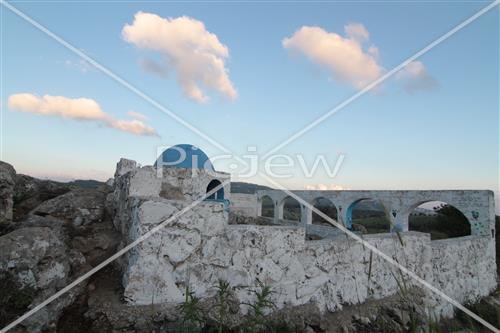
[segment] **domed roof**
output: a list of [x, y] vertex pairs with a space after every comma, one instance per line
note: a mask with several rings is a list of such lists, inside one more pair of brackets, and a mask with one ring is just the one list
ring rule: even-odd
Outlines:
[[188, 144], [178, 144], [167, 149], [160, 155], [155, 163], [156, 167], [159, 163], [166, 167], [173, 167], [191, 169], [205, 169], [209, 170], [214, 171], [214, 167], [206, 154], [202, 150], [195, 146]]

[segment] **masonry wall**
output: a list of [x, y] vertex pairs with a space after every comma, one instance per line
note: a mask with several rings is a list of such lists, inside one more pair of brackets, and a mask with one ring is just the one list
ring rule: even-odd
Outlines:
[[[361, 245], [350, 239], [340, 237], [334, 240], [306, 241], [304, 228], [297, 226], [283, 226], [227, 225], [227, 217], [221, 205], [211, 202], [204, 202], [168, 224], [158, 232], [134, 248], [123, 263], [124, 271], [123, 279], [125, 298], [133, 304], [169, 303], [183, 302], [184, 286], [188, 283], [198, 297], [213, 296], [215, 286], [220, 278], [228, 280], [235, 289], [241, 303], [251, 302], [259, 282], [271, 285], [275, 291], [274, 300], [279, 307], [304, 304], [314, 302], [323, 310], [335, 311], [341, 309], [343, 305], [361, 303], [368, 298], [382, 298], [397, 293], [397, 283], [393, 277], [393, 268], [382, 259], [373, 256], [370, 283], [368, 288], [369, 251]], [[409, 232], [403, 235], [406, 247], [402, 248], [395, 236], [390, 234], [368, 235], [365, 239], [384, 252], [394, 257], [421, 276], [428, 279], [431, 273], [429, 239], [427, 235]], [[129, 230], [129, 243], [185, 207], [187, 202], [148, 198], [135, 198], [131, 207], [131, 226]]]
[[[496, 288], [496, 262], [494, 248], [494, 239], [483, 236], [468, 236], [464, 237], [432, 241], [431, 246], [432, 256], [431, 261], [433, 273], [433, 285], [440, 290], [462, 304], [486, 295]], [[449, 316], [453, 314], [453, 307], [448, 303], [444, 303], [437, 307], [438, 313], [445, 316]]]
[[[166, 199], [158, 194], [158, 186], [151, 177], [150, 168], [131, 168], [126, 173], [116, 173], [114, 198], [117, 216], [115, 223], [124, 236], [126, 243], [134, 242], [147, 232], [162, 224], [163, 228], [136, 246], [122, 259], [124, 298], [132, 304], [170, 303], [177, 304], [183, 301], [186, 284], [190, 286], [198, 297], [208, 297], [214, 294], [214, 287], [219, 279], [226, 279], [235, 289], [240, 303], [252, 302], [258, 283], [270, 284], [275, 292], [273, 296], [278, 307], [314, 302], [322, 310], [336, 311], [347, 305], [361, 303], [368, 299], [378, 299], [396, 294], [398, 290], [397, 278], [412, 280], [401, 275], [397, 269], [375, 254], [370, 258], [370, 252], [365, 246], [347, 237], [339, 237], [317, 241], [306, 241], [304, 226], [278, 226], [228, 225], [228, 214], [221, 203], [206, 201], [192, 207], [192, 201], [185, 198], [181, 200]], [[431, 242], [428, 234], [413, 232], [402, 232], [403, 247], [395, 234], [363, 235], [364, 240], [460, 302], [472, 301], [492, 291], [496, 283], [496, 267], [492, 249], [493, 243], [491, 236], [476, 236]], [[450, 308], [441, 300], [430, 295], [426, 304], [441, 315], [451, 315]]]
[[245, 216], [252, 217], [257, 217], [258, 215], [257, 202], [257, 198], [255, 194], [231, 193], [231, 204], [230, 208], [232, 212]]

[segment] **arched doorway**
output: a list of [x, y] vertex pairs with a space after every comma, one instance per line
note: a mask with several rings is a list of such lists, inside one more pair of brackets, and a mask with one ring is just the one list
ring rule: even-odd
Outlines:
[[[224, 188], [220, 187], [217, 191], [211, 194], [207, 197], [207, 200], [214, 200], [223, 201], [224, 199]], [[220, 181], [216, 179], [214, 179], [208, 184], [206, 192], [208, 193], [215, 189], [216, 188], [221, 185]]]
[[411, 210], [408, 218], [409, 226], [409, 230], [417, 231], [431, 234], [431, 240], [443, 239], [467, 236], [471, 234], [471, 226], [469, 221], [465, 215], [459, 210], [450, 204], [440, 201], [430, 201], [420, 204]]
[[[338, 222], [338, 215], [336, 206], [334, 205], [332, 201], [323, 197], [318, 197], [313, 200], [312, 205], [317, 209], [332, 219]], [[334, 226], [322, 217], [313, 211], [312, 214], [312, 224], [322, 225], [329, 226]]]
[[274, 218], [274, 211], [275, 207], [273, 200], [268, 196], [266, 195], [261, 198], [261, 216], [266, 217]]
[[348, 207], [347, 214], [347, 226], [356, 231], [367, 234], [387, 233], [390, 232], [391, 228], [390, 218], [387, 216], [386, 211], [383, 205], [379, 200], [368, 198], [362, 198], [354, 202]]
[[283, 209], [283, 219], [285, 220], [301, 222], [301, 207], [299, 202], [295, 199], [291, 197], [286, 197], [283, 201], [282, 205]]

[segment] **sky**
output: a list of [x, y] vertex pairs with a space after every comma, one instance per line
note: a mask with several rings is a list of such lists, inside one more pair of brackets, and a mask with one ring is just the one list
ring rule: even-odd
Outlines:
[[[439, 2], [390, 1], [364, 2], [194, 2], [140, 1], [103, 2], [11, 1], [9, 3], [140, 91], [144, 96], [138, 95], [5, 7], [1, 13], [2, 41], [2, 90], [1, 159], [14, 165], [19, 173], [60, 180], [90, 178], [104, 180], [112, 176], [117, 161], [122, 157], [133, 159], [144, 165], [152, 165], [161, 149], [180, 143], [195, 144], [214, 159], [217, 170], [231, 172], [231, 160], [219, 158], [223, 151], [167, 114], [167, 110], [237, 155], [247, 154], [250, 146], [263, 155], [371, 83], [489, 4], [489, 1]], [[276, 152], [295, 158], [299, 155], [310, 166], [319, 155], [333, 165], [343, 155], [343, 162], [334, 178], [321, 170], [308, 177], [296, 166], [291, 168], [291, 177], [278, 180], [288, 188], [355, 189], [488, 189], [499, 192], [499, 10], [497, 6], [374, 88]], [[267, 180], [257, 176], [242, 180], [235, 174], [233, 179], [265, 184]], [[159, 104], [152, 105], [145, 96]]]

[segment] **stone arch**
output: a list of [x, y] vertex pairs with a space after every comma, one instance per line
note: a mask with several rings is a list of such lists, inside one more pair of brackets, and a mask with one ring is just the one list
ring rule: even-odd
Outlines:
[[[220, 187], [217, 191], [209, 195], [206, 199], [209, 200], [217, 200], [221, 201], [224, 200], [224, 188]], [[215, 179], [212, 179], [207, 186], [206, 190], [206, 194], [207, 193], [213, 190], [222, 184], [219, 180]]]
[[280, 203], [279, 208], [279, 218], [284, 220], [288, 220], [292, 221], [301, 222], [302, 218], [302, 206], [297, 200], [290, 196], [286, 196]]
[[386, 205], [379, 199], [371, 197], [363, 197], [353, 201], [347, 208], [345, 211], [345, 222], [347, 228], [357, 230], [368, 234], [379, 233], [386, 233], [392, 231], [391, 224], [392, 219], [389, 215]]
[[[311, 201], [311, 205], [315, 208], [319, 210], [326, 215], [336, 221], [338, 221], [338, 213], [336, 205], [329, 199], [322, 196], [320, 196], [315, 198]], [[311, 224], [315, 224], [331, 226], [333, 225], [328, 222], [322, 217], [316, 213], [312, 211]]]
[[265, 195], [260, 198], [259, 202], [260, 208], [260, 212], [261, 212], [260, 216], [274, 218], [275, 214], [275, 203], [273, 199], [269, 196]]
[[440, 200], [427, 200], [420, 201], [410, 206], [410, 208], [407, 213], [408, 222], [408, 229], [410, 230], [428, 233], [431, 235], [431, 240], [443, 239], [461, 237], [467, 236], [472, 234], [472, 223], [463, 211], [458, 207], [451, 203]]

